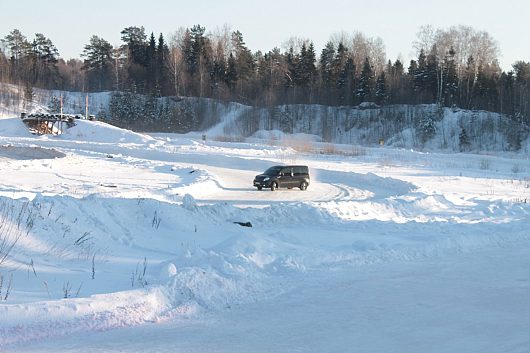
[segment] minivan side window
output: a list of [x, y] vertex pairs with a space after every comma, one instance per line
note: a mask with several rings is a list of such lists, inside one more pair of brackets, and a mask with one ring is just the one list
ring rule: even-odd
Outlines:
[[308, 173], [305, 167], [301, 166], [298, 166], [293, 168], [294, 172], [294, 175], [298, 176], [306, 174], [308, 174]]
[[292, 168], [283, 168], [281, 171], [281, 175], [283, 175], [290, 176], [292, 172]]

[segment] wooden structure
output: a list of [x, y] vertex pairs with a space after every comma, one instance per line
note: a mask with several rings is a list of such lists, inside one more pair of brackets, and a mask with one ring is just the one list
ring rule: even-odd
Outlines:
[[65, 129], [75, 126], [75, 120], [81, 118], [79, 115], [63, 114], [50, 114], [42, 113], [30, 114], [22, 113], [21, 118], [24, 123], [32, 134], [42, 135], [49, 134], [57, 135], [62, 134]]

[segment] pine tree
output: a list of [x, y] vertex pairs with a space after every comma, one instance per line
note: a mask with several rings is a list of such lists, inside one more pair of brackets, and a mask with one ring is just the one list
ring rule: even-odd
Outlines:
[[436, 132], [436, 126], [434, 116], [430, 114], [425, 114], [419, 119], [418, 126], [416, 130], [417, 134], [421, 141], [423, 145], [434, 136]]
[[27, 57], [31, 51], [31, 45], [26, 38], [18, 29], [14, 29], [5, 37], [4, 42], [7, 47], [9, 51], [9, 59], [12, 70], [11, 80], [16, 81], [21, 80], [28, 81], [28, 73], [24, 65], [24, 61]]
[[337, 87], [339, 99], [339, 103], [342, 105], [347, 105], [354, 104], [353, 98], [355, 90], [355, 66], [353, 61], [351, 58], [347, 58], [347, 59], [337, 81]]
[[456, 101], [458, 90], [458, 83], [457, 70], [455, 60], [455, 52], [452, 46], [444, 60], [444, 81], [443, 88], [444, 104], [447, 106], [452, 106]]
[[515, 97], [514, 102], [514, 109], [515, 113], [518, 117], [519, 123], [522, 124], [530, 125], [530, 62], [518, 61], [512, 65], [515, 73], [514, 86]]
[[31, 46], [26, 36], [21, 33], [19, 29], [14, 29], [5, 37], [5, 41], [6, 45], [9, 50], [10, 54], [10, 59], [15, 63], [27, 55], [31, 48]]
[[360, 102], [367, 102], [371, 101], [373, 95], [373, 91], [375, 86], [373, 70], [370, 64], [368, 57], [366, 57], [363, 66], [358, 82], [358, 87], [356, 93], [357, 97], [360, 99]]
[[299, 59], [298, 55], [295, 55], [293, 47], [290, 47], [288, 52], [286, 55], [286, 70], [284, 73], [284, 86], [287, 93], [287, 103], [291, 104], [297, 102], [296, 92], [297, 94], [296, 88], [299, 84], [299, 80], [298, 76], [299, 64], [298, 66]]
[[335, 51], [333, 43], [329, 41], [321, 52], [320, 61], [320, 73], [322, 85], [323, 99], [325, 103], [330, 103], [331, 99], [331, 92], [334, 84], [333, 79], [333, 72], [332, 68], [333, 64], [333, 60], [335, 56]]
[[419, 95], [417, 92], [419, 91], [418, 81], [416, 75], [418, 70], [418, 66], [417, 61], [413, 60], [411, 60], [408, 69], [407, 74], [407, 78], [408, 86], [410, 94], [409, 93], [408, 101], [413, 104], [416, 104], [420, 102]]
[[156, 56], [157, 82], [157, 86], [162, 96], [166, 96], [172, 94], [171, 75], [169, 71], [169, 66], [168, 62], [170, 57], [169, 49], [163, 37], [162, 33], [159, 34], [156, 50]]
[[377, 104], [382, 105], [386, 104], [387, 100], [387, 91], [385, 74], [386, 73], [382, 72], [377, 79], [376, 86], [375, 98]]
[[147, 65], [146, 51], [147, 47], [147, 36], [144, 27], [137, 27], [133, 26], [125, 28], [121, 32], [121, 39], [125, 44], [128, 51], [128, 55], [130, 64], [134, 64], [143, 66]]
[[31, 82], [42, 87], [49, 88], [47, 87], [54, 88], [61, 80], [57, 65], [59, 52], [50, 39], [39, 33], [36, 33], [33, 41], [31, 45], [31, 59], [32, 73]]
[[390, 71], [389, 78], [388, 75], [389, 71], [387, 71], [387, 75], [385, 78], [387, 83], [388, 89], [387, 98], [388, 102], [393, 103], [407, 103], [409, 98], [409, 86], [405, 83], [407, 82], [406, 77], [404, 71], [404, 66], [398, 58], [392, 65]]
[[55, 95], [51, 97], [49, 102], [48, 105], [48, 112], [53, 113], [59, 113], [60, 111], [60, 98], [59, 98]]
[[232, 44], [234, 48], [235, 53], [235, 57], [237, 65], [238, 77], [242, 80], [247, 80], [252, 77], [255, 67], [255, 63], [251, 52], [246, 46], [245, 42], [244, 42], [242, 33], [238, 31], [232, 32]]
[[459, 135], [459, 147], [461, 152], [468, 151], [470, 146], [470, 141], [467, 132], [463, 127]]
[[157, 66], [158, 62], [157, 57], [157, 53], [156, 40], [152, 31], [151, 33], [146, 52], [147, 71], [146, 82], [146, 92], [149, 94], [157, 94], [158, 89], [157, 84], [159, 80]]
[[414, 91], [416, 92], [418, 99], [417, 103], [425, 103], [426, 92], [428, 89], [428, 79], [429, 77], [427, 63], [427, 59], [424, 50], [422, 49], [419, 54], [417, 63], [417, 67], [413, 71], [413, 82]]
[[345, 92], [341, 92], [341, 90], [344, 91], [348, 80], [347, 75], [349, 74], [344, 71], [348, 57], [348, 50], [344, 44], [340, 42], [337, 48], [336, 54], [333, 60], [331, 69], [332, 79], [335, 84], [335, 89], [331, 91], [334, 96], [336, 91], [337, 93], [336, 95], [338, 99], [336, 99], [335, 104], [339, 103], [340, 104], [344, 103], [346, 96]]
[[122, 81], [128, 81], [128, 88], [132, 89], [133, 92], [139, 92], [143, 93], [145, 90], [147, 75], [147, 67], [148, 63], [147, 56], [147, 38], [144, 27], [136, 27], [132, 26], [126, 28], [121, 31], [121, 40], [125, 43], [122, 49], [126, 54], [126, 67], [127, 79], [131, 80], [122, 79]]
[[435, 44], [431, 49], [430, 53], [427, 57], [427, 65], [425, 74], [424, 79], [424, 85], [426, 92], [425, 103], [434, 103], [432, 102], [440, 103], [442, 90], [442, 87], [439, 86], [442, 81], [442, 76], [440, 72], [440, 68], [437, 57], [437, 48]]
[[286, 57], [287, 70], [285, 74], [285, 88], [294, 88], [297, 83], [298, 79], [298, 63], [299, 59], [294, 53], [294, 48], [290, 47]]
[[214, 95], [219, 99], [225, 98], [227, 97], [220, 97], [223, 91], [224, 85], [220, 85], [225, 81], [225, 74], [227, 71], [227, 64], [224, 57], [225, 55], [222, 46], [221, 42], [219, 42], [216, 49], [217, 55], [214, 55], [212, 63], [212, 68], [210, 74], [211, 89]]
[[500, 100], [499, 113], [513, 116], [515, 113], [514, 99], [515, 97], [515, 80], [513, 70], [507, 73], [503, 72], [499, 79], [499, 90]]
[[[277, 47], [265, 54], [263, 58], [258, 64], [258, 75], [259, 77], [258, 84], [265, 88], [264, 102], [268, 107], [278, 103], [277, 100], [284, 96], [280, 94], [280, 88], [283, 84], [285, 68], [285, 58]], [[270, 118], [267, 124], [270, 126]]]
[[192, 82], [192, 94], [200, 97], [204, 97], [207, 80], [210, 78], [210, 73], [212, 69], [211, 61], [212, 55], [212, 50], [210, 41], [205, 35], [205, 27], [201, 27], [200, 25], [196, 25], [187, 31], [183, 45], [184, 61], [186, 64], [186, 69]]
[[301, 87], [305, 87], [308, 83], [308, 76], [305, 71], [304, 60], [304, 59], [307, 54], [307, 48], [305, 43], [303, 43], [299, 54], [296, 59], [296, 84]]
[[225, 75], [225, 82], [231, 91], [234, 90], [238, 80], [237, 71], [237, 66], [236, 61], [232, 53], [230, 53], [227, 64], [227, 67]]
[[315, 64], [316, 60], [316, 56], [313, 43], [311, 42], [307, 50], [304, 42], [300, 56], [300, 62], [301, 68], [300, 76], [301, 86], [309, 86], [313, 84], [316, 78], [317, 70]]
[[186, 32], [190, 34], [185, 37], [184, 46], [185, 61], [186, 63], [188, 73], [193, 77], [198, 73], [200, 64], [201, 56], [203, 49], [205, 39], [204, 36], [205, 28], [198, 25], [196, 25]]
[[99, 91], [112, 89], [112, 74], [113, 60], [112, 56], [113, 48], [111, 44], [102, 38], [96, 36], [92, 36], [89, 43], [85, 47], [82, 55], [81, 56], [85, 58], [83, 68], [88, 74], [89, 89]]
[[307, 88], [309, 88], [308, 103], [313, 103], [314, 89], [315, 84], [317, 77], [316, 59], [316, 55], [314, 47], [313, 42], [311, 42], [304, 55], [301, 56], [302, 70], [303, 70], [302, 77], [302, 85]]

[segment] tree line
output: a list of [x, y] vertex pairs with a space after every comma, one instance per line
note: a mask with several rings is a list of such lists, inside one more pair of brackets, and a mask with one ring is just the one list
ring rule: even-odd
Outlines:
[[488, 33], [464, 26], [436, 29], [429, 26], [421, 27], [413, 44], [418, 56], [409, 62], [387, 60], [383, 42], [378, 38], [370, 38], [360, 33], [341, 33], [333, 35], [318, 55], [310, 39], [291, 38], [283, 45], [284, 49], [274, 48], [267, 52], [252, 52], [247, 46], [241, 32], [226, 27], [207, 33], [205, 27], [197, 25], [190, 28], [181, 28], [170, 35], [168, 40], [162, 35], [146, 34], [144, 27], [130, 26], [121, 31], [122, 46], [115, 47], [99, 36], [93, 35], [85, 46], [80, 59], [62, 60], [52, 41], [38, 32], [31, 41], [16, 28], [0, 41], [0, 81], [27, 86], [27, 98], [31, 99], [32, 87], [92, 92], [99, 91], [116, 91], [160, 97], [179, 96], [206, 97], [264, 107], [285, 104], [319, 104], [335, 106], [348, 106], [371, 102], [381, 105], [394, 104], [438, 104], [442, 106], [456, 106], [467, 109], [495, 111], [510, 116], [520, 123], [530, 124], [530, 62], [516, 61], [509, 72], [502, 71], [498, 63], [498, 46]]

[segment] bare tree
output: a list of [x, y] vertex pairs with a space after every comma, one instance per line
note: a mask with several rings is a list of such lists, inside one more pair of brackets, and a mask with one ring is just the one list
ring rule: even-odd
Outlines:
[[309, 39], [295, 36], [292, 36], [282, 43], [281, 47], [283, 48], [285, 52], [288, 52], [292, 47], [294, 55], [295, 54], [299, 54], [304, 43], [307, 47], [309, 45], [310, 41]]
[[169, 45], [170, 55], [170, 59], [168, 62], [172, 75], [173, 82], [175, 93], [178, 97], [181, 95], [184, 83], [183, 81], [184, 67], [183, 44], [184, 38], [186, 31], [185, 27], [181, 27], [174, 32], [174, 33], [170, 35]]
[[379, 75], [383, 70], [384, 66], [386, 63], [386, 51], [384, 43], [380, 37], [372, 38], [365, 36], [363, 33], [356, 31], [350, 34], [344, 31], [331, 34], [330, 40], [336, 48], [341, 43], [347, 48], [349, 58], [351, 58], [355, 67], [355, 74], [359, 75], [367, 57], [373, 67], [375, 75]]
[[430, 25], [421, 26], [416, 35], [417, 36], [417, 40], [413, 42], [413, 47], [416, 51], [417, 56], [422, 50], [426, 53], [430, 51], [430, 50], [436, 42], [437, 32], [440, 30], [436, 30]]
[[234, 50], [231, 38], [232, 33], [234, 32], [232, 28], [229, 24], [224, 24], [221, 28], [218, 27], [212, 32], [208, 34], [213, 48], [215, 48], [213, 55], [214, 55], [214, 59], [218, 60], [222, 59], [226, 61], [228, 59], [230, 52], [231, 54]]
[[468, 26], [453, 26], [447, 29], [434, 29], [431, 25], [421, 27], [417, 34], [417, 40], [413, 42], [413, 46], [416, 51], [417, 56], [422, 49], [426, 53], [430, 52], [435, 45], [437, 52], [432, 54], [436, 55], [437, 61], [442, 61], [452, 48], [455, 53], [455, 62], [459, 76], [462, 74], [469, 62], [469, 57], [473, 58], [475, 72], [478, 72], [478, 67], [482, 66], [495, 65], [498, 59], [499, 51], [497, 42], [485, 31], [477, 31]]

